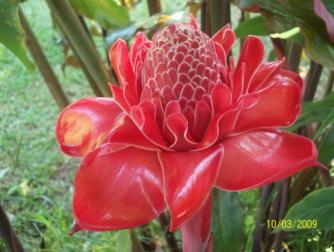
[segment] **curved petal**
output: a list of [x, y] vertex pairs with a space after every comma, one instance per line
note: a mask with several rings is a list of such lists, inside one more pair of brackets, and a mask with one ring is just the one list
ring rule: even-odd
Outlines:
[[223, 148], [219, 145], [217, 145], [207, 149], [198, 151], [172, 152], [163, 152], [159, 153], [159, 158], [163, 171], [165, 193], [164, 194], [166, 202], [171, 214], [171, 219], [170, 230], [174, 230], [178, 228], [193, 217], [204, 204], [211, 192], [214, 183], [216, 179], [223, 155]]
[[58, 119], [55, 130], [58, 142], [63, 152], [72, 156], [84, 156], [103, 142], [108, 134], [118, 116], [122, 113], [120, 109], [116, 104], [112, 98], [84, 98], [70, 105], [63, 110]]
[[206, 202], [198, 213], [181, 227], [182, 237], [183, 252], [192, 252], [213, 251], [209, 249], [210, 244], [210, 240], [212, 216], [212, 196], [209, 196]]
[[76, 222], [82, 229], [96, 231], [103, 231], [121, 229], [133, 227], [147, 223], [158, 216], [165, 208], [162, 189], [162, 175], [156, 152], [150, 152], [134, 148], [121, 148], [117, 145], [105, 144], [92, 152], [85, 157], [75, 178], [74, 189], [73, 210]]
[[156, 145], [162, 148], [167, 148], [167, 144], [163, 138], [161, 130], [156, 120], [156, 105], [152, 102], [148, 100], [143, 100], [140, 104], [132, 107], [130, 112], [131, 116], [131, 118], [136, 125], [146, 138]]
[[106, 142], [111, 143], [123, 144], [123, 145], [135, 147], [141, 149], [154, 151], [158, 151], [159, 148], [147, 139], [142, 133], [136, 126], [128, 115], [122, 114], [124, 115], [120, 116], [114, 124], [114, 126], [111, 132], [106, 141]]
[[262, 186], [269, 183], [285, 178], [294, 174], [305, 168], [313, 165], [317, 165], [317, 151], [316, 147], [312, 141], [304, 137], [297, 135], [276, 130], [269, 131], [258, 131], [247, 133], [226, 139], [222, 143], [224, 147], [224, 158], [221, 166], [220, 173], [216, 182], [216, 186], [224, 190], [244, 190]]
[[123, 87], [127, 84], [133, 86], [134, 88], [135, 82], [134, 73], [130, 59], [128, 50], [126, 42], [124, 40], [118, 39], [113, 45], [110, 50], [109, 55], [110, 61], [117, 75], [117, 76]]
[[212, 40], [215, 42], [216, 42], [222, 46], [226, 55], [228, 55], [236, 39], [236, 37], [229, 24], [227, 24], [222, 28], [215, 34], [212, 36]]
[[281, 70], [281, 67], [284, 62], [284, 60], [279, 60], [281, 61], [277, 61], [265, 63], [261, 65], [254, 75], [249, 85], [248, 89], [248, 93], [256, 92], [257, 91], [267, 87], [271, 83], [270, 78], [274, 75], [280, 70]]
[[250, 81], [251, 81], [252, 77], [260, 65], [263, 59], [264, 55], [264, 46], [262, 42], [258, 37], [254, 36], [248, 36], [243, 45], [241, 51], [236, 69], [236, 73], [239, 73], [238, 68], [242, 68], [243, 64], [245, 65], [244, 82], [243, 89], [243, 93], [246, 93], [248, 89]]
[[250, 107], [243, 109], [240, 114], [237, 122], [235, 128], [236, 131], [249, 130], [249, 129], [269, 127], [281, 127], [290, 125], [295, 122], [300, 111], [301, 92], [295, 82], [287, 79], [288, 80], [277, 80], [275, 84], [269, 88], [257, 93], [258, 97], [258, 100], [256, 104]]

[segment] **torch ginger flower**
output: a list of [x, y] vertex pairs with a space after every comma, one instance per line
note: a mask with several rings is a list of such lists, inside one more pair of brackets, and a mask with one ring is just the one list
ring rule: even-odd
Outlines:
[[294, 123], [300, 111], [303, 81], [296, 73], [283, 69], [283, 61], [263, 63], [264, 47], [259, 38], [250, 35], [244, 43], [237, 64], [232, 57], [227, 58], [235, 41], [235, 35], [228, 24], [211, 38], [202, 32], [193, 17], [189, 23], [173, 24], [159, 31], [150, 42], [142, 32], [137, 34], [129, 52], [124, 40], [118, 40], [110, 49], [110, 60], [122, 86], [110, 85], [114, 98], [84, 98], [70, 105], [60, 114], [56, 127], [56, 135], [61, 148], [67, 155], [84, 157], [75, 179], [74, 188], [73, 211], [77, 228], [94, 231], [105, 231], [129, 228], [144, 224], [159, 216], [167, 207], [171, 216], [170, 230], [181, 228], [184, 251], [197, 251], [210, 250], [211, 208], [211, 193], [214, 188], [233, 191], [253, 189], [290, 176], [309, 166], [317, 165], [317, 151], [313, 142], [304, 137], [277, 129]]

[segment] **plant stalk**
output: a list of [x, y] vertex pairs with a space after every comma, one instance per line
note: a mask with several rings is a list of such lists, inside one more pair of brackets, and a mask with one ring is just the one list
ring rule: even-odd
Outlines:
[[230, 1], [228, 0], [210, 0], [209, 3], [210, 8], [211, 26], [211, 34], [209, 35], [213, 35], [215, 33], [226, 24], [231, 22], [230, 21]]
[[99, 97], [103, 96], [103, 93], [102, 93], [97, 85], [97, 84], [91, 75], [86, 66], [83, 62], [75, 48], [71, 42], [71, 41], [66, 35], [61, 26], [59, 24], [59, 27], [63, 35], [73, 52], [76, 58], [77, 59], [81, 69], [83, 72], [91, 88], [95, 95]]
[[149, 15], [151, 16], [155, 14], [163, 12], [162, 11], [161, 4], [160, 0], [147, 0], [148, 9], [149, 11]]
[[144, 248], [143, 247], [136, 234], [134, 229], [129, 229], [129, 230], [131, 241], [132, 246], [131, 249], [132, 252], [145, 252]]
[[287, 62], [288, 66], [289, 69], [297, 73], [299, 73], [299, 68], [303, 47], [301, 44], [294, 42], [293, 41], [289, 49]]
[[334, 83], [334, 71], [330, 71], [329, 78], [327, 82], [326, 87], [325, 95], [327, 95], [331, 93], [333, 89]]
[[268, 202], [270, 197], [270, 195], [273, 189], [273, 184], [270, 184], [266, 186], [262, 190], [259, 203], [257, 208], [258, 210], [256, 217], [256, 225], [254, 233], [254, 237], [253, 241], [252, 252], [262, 251], [261, 250], [261, 242], [263, 239], [265, 227], [264, 223], [268, 206]]
[[36, 63], [39, 70], [49, 90], [57, 104], [60, 109], [62, 109], [68, 105], [69, 101], [64, 92], [50, 64], [31, 28], [22, 10], [19, 7], [19, 17], [21, 25], [25, 33], [25, 38], [26, 44], [33, 58]]
[[4, 210], [0, 204], [0, 235], [4, 240], [9, 251], [12, 252], [24, 252], [24, 249], [19, 239], [12, 228], [9, 221], [7, 216]]
[[180, 250], [178, 247], [178, 246], [174, 233], [170, 232], [169, 231], [169, 223], [168, 218], [165, 213], [162, 213], [159, 217], [158, 219], [161, 227], [166, 239], [167, 245], [169, 249], [170, 252], [180, 252]]
[[304, 101], [311, 101], [314, 99], [319, 81], [320, 79], [323, 68], [323, 66], [314, 62], [315, 61], [311, 61], [310, 67], [307, 74], [305, 82], [306, 83], [306, 87], [304, 95]]
[[75, 49], [85, 65], [90, 74], [94, 80], [97, 84], [100, 90], [104, 96], [109, 96], [112, 94], [108, 88], [107, 84], [110, 78], [109, 74], [105, 67], [104, 63], [98, 54], [97, 50], [75, 12], [72, 8], [69, 2], [65, 0], [46, 0], [48, 5], [55, 17], [57, 21]]

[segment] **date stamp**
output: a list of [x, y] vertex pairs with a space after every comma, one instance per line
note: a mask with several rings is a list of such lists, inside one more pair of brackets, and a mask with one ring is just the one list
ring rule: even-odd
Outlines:
[[298, 220], [284, 219], [277, 220], [271, 219], [267, 219], [266, 224], [267, 228], [275, 230], [276, 229], [295, 229], [293, 230], [300, 229], [316, 229], [318, 226], [318, 221], [315, 219], [296, 219]]

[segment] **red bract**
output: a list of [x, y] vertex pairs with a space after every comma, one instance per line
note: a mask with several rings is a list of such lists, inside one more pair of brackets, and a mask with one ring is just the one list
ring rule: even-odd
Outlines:
[[137, 34], [129, 53], [124, 40], [118, 40], [110, 50], [110, 60], [122, 86], [110, 85], [115, 98], [91, 98], [83, 99], [67, 107], [60, 115], [56, 128], [57, 137], [63, 152], [73, 156], [84, 156], [81, 166], [76, 176], [73, 207], [77, 228], [95, 231], [102, 231], [129, 228], [146, 223], [157, 217], [167, 206], [171, 216], [171, 231], [181, 227], [185, 251], [201, 251], [206, 247], [210, 248], [211, 191], [215, 187], [225, 190], [243, 190], [259, 187], [294, 174], [304, 168], [317, 164], [317, 151], [313, 142], [301, 136], [278, 130], [294, 123], [300, 111], [303, 81], [296, 73], [283, 69], [281, 61], [263, 63], [264, 47], [259, 38], [250, 35], [244, 43], [236, 65], [232, 57], [228, 57], [236, 36], [227, 25], [211, 38], [199, 30], [193, 18], [189, 24], [173, 24], [157, 33], [150, 42], [143, 33]]

